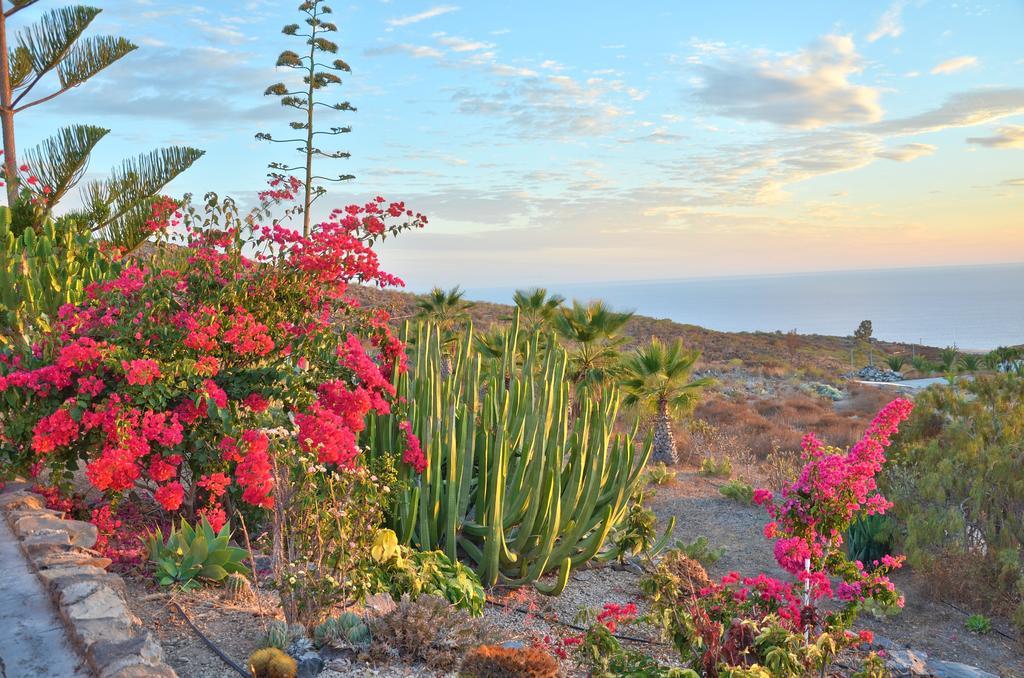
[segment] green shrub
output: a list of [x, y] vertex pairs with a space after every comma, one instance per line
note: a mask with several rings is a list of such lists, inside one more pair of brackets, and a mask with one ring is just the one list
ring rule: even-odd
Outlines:
[[227, 523], [216, 534], [204, 516], [194, 529], [183, 518], [178, 529], [172, 529], [165, 543], [162, 531], [158, 528], [145, 538], [148, 557], [156, 566], [155, 578], [163, 586], [177, 585], [186, 591], [200, 587], [202, 580], [217, 582], [223, 581], [230, 573], [249, 574], [248, 569], [242, 564], [247, 552], [243, 549], [230, 546], [230, 528]]
[[977, 614], [973, 614], [965, 620], [965, 628], [970, 632], [982, 635], [990, 633], [992, 629], [992, 624], [990, 619], [983, 615]]
[[[1003, 374], [959, 382], [956, 387], [933, 387], [917, 395], [915, 411], [894, 443], [883, 478], [883, 490], [896, 506], [887, 514], [896, 518], [903, 538], [902, 549], [913, 567], [938, 573], [948, 572], [951, 563], [958, 563], [960, 575], [950, 580], [938, 578], [949, 589], [940, 592], [953, 596], [960, 592], [986, 596], [994, 605], [1009, 600], [1019, 607], [1018, 617], [1024, 621], [1024, 571], [1019, 554], [1024, 546], [1024, 463], [1024, 378]], [[977, 576], [962, 576], [968, 566]]]
[[645, 476], [645, 480], [647, 484], [661, 485], [665, 485], [673, 481], [676, 476], [676, 471], [671, 470], [664, 462], [660, 462], [648, 466]]
[[719, 488], [719, 492], [724, 496], [745, 505], [751, 505], [753, 500], [753, 494], [754, 488], [749, 484], [737, 479], [738, 480], [732, 480]]
[[976, 372], [981, 368], [982, 360], [981, 356], [974, 354], [964, 354], [959, 359], [957, 365], [960, 372]]
[[915, 370], [924, 373], [928, 373], [933, 372], [934, 368], [930, 361], [923, 355], [912, 356], [911, 363]]
[[940, 364], [944, 372], [948, 372], [952, 371], [957, 363], [960, 354], [955, 347], [947, 347], [940, 352]]
[[896, 372], [900, 372], [905, 364], [905, 359], [903, 356], [896, 355], [892, 356], [889, 356], [886, 358], [886, 362], [890, 369]]
[[612, 537], [613, 548], [610, 553], [619, 561], [623, 562], [627, 556], [637, 556], [642, 555], [649, 560], [657, 555], [666, 545], [675, 523], [675, 517], [671, 518], [668, 527], [660, 537], [657, 530], [657, 519], [654, 512], [644, 506], [644, 494], [639, 490], [632, 500], [627, 516]]
[[704, 536], [699, 536], [691, 542], [687, 543], [680, 541], [676, 542], [674, 549], [679, 551], [686, 556], [700, 563], [706, 567], [710, 566], [717, 562], [725, 552], [725, 548], [720, 548], [716, 549], [709, 546], [709, 540]]
[[376, 563], [368, 577], [374, 581], [366, 589], [372, 592], [388, 592], [396, 601], [406, 594], [414, 600], [424, 594], [438, 597], [461, 609], [465, 609], [474, 616], [482, 616], [485, 599], [483, 588], [475, 572], [457, 560], [452, 560], [442, 551], [419, 551], [399, 544], [395, 533], [389, 529], [379, 529], [376, 534], [371, 554]]
[[707, 457], [702, 460], [699, 470], [699, 475], [722, 478], [727, 478], [731, 476], [733, 471], [731, 460], [727, 457], [723, 457], [717, 461], [711, 457]]

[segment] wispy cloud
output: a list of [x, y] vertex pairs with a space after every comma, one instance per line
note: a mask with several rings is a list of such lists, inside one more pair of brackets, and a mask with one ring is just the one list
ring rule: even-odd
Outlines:
[[905, 6], [905, 0], [896, 0], [881, 16], [875, 29], [867, 36], [867, 41], [872, 43], [884, 37], [898, 38], [903, 32], [902, 19], [902, 12]]
[[922, 143], [909, 143], [898, 146], [889, 148], [876, 152], [877, 157], [891, 160], [899, 162], [908, 162], [921, 157], [930, 155], [934, 153], [937, 148], [933, 145]]
[[949, 128], [968, 127], [989, 123], [995, 120], [1024, 112], [1024, 88], [984, 88], [953, 93], [939, 107], [911, 116], [886, 120], [865, 127], [865, 130], [884, 135], [904, 135], [938, 131]]
[[979, 62], [977, 57], [966, 55], [952, 58], [941, 62], [931, 69], [931, 74], [943, 75], [947, 75], [969, 68], [977, 66]]
[[995, 134], [989, 136], [977, 137], [968, 137], [967, 142], [978, 145], [994, 148], [1024, 148], [1024, 125], [1007, 125], [997, 129]]
[[391, 19], [390, 18], [387, 22], [390, 27], [401, 27], [417, 23], [458, 10], [459, 6], [447, 5], [436, 6], [419, 13]]
[[836, 123], [859, 123], [877, 121], [882, 115], [878, 89], [851, 83], [848, 78], [862, 70], [862, 63], [850, 36], [828, 35], [795, 55], [766, 59], [749, 54], [698, 65], [702, 81], [696, 93], [697, 99], [721, 115], [801, 128], [814, 128]]
[[455, 36], [450, 36], [443, 33], [434, 35], [440, 44], [455, 52], [468, 52], [494, 48], [494, 44], [475, 40], [470, 40]]
[[443, 52], [433, 47], [413, 44], [402, 43], [400, 44], [394, 44], [371, 48], [364, 50], [363, 55], [370, 57], [403, 54], [416, 58], [434, 58], [439, 59], [444, 56]]

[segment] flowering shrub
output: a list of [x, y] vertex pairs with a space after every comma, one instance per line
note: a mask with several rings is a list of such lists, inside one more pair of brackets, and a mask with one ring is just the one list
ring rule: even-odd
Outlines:
[[[891, 505], [877, 490], [875, 478], [885, 461], [884, 452], [900, 423], [909, 416], [913, 404], [898, 398], [880, 411], [859, 442], [847, 452], [823, 446], [811, 433], [803, 438], [804, 465], [798, 478], [784, 487], [778, 498], [767, 489], [754, 490], [753, 501], [767, 510], [772, 519], [764, 528], [765, 537], [775, 540], [775, 560], [795, 578], [787, 582], [762, 574], [748, 578], [734, 572], [692, 594], [687, 590], [657, 590], [649, 619], [664, 629], [686, 662], [705, 675], [747, 675], [800, 676], [807, 670], [826, 666], [843, 646], [871, 641], [868, 631], [856, 636], [848, 631], [863, 604], [885, 609], [902, 607], [903, 601], [888, 577], [904, 560], [888, 556], [867, 565], [846, 559], [842, 536], [857, 518], [884, 513]], [[674, 578], [651, 580], [671, 589]]]
[[[243, 505], [270, 510], [277, 500], [275, 467], [283, 478], [302, 452], [321, 474], [352, 471], [361, 465], [356, 442], [369, 412], [386, 413], [396, 406], [390, 375], [405, 368], [403, 345], [389, 332], [387, 314], [363, 309], [346, 295], [349, 284], [397, 285], [402, 281], [382, 271], [372, 245], [382, 236], [425, 225], [426, 218], [382, 198], [336, 211], [306, 239], [280, 223], [259, 227], [255, 215], [240, 219], [232, 201], [209, 196], [203, 208], [161, 200], [153, 206], [157, 256], [125, 262], [118, 277], [86, 286], [84, 302], [61, 308], [49, 337], [26, 352], [0, 352], [0, 460], [3, 474], [27, 473], [35, 476], [48, 469], [50, 483], [67, 486], [81, 462], [88, 482], [113, 501], [132, 489], [146, 491], [167, 511], [206, 518], [216, 531]], [[408, 435], [402, 454], [412, 472], [426, 463], [415, 454], [419, 442]], [[117, 520], [100, 506], [93, 517], [104, 532], [112, 532]], [[262, 196], [266, 205], [293, 197], [288, 184]], [[272, 439], [267, 430], [284, 431]]]

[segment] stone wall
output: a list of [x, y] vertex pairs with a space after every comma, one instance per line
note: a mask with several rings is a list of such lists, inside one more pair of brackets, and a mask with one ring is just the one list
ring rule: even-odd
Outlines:
[[47, 509], [43, 497], [30, 491], [28, 482], [7, 483], [0, 493], [0, 509], [18, 540], [22, 551], [51, 597], [73, 643], [83, 655], [90, 670], [101, 678], [175, 678], [176, 674], [163, 660], [163, 651], [158, 642], [127, 606], [125, 584], [120, 576], [106, 571], [111, 561], [92, 549], [97, 539], [97, 528], [90, 523], [64, 519], [61, 513]]

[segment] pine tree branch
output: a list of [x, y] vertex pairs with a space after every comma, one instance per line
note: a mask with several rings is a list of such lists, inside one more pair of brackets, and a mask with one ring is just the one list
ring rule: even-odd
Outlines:
[[49, 95], [24, 105], [18, 108], [14, 109], [14, 113], [19, 113], [27, 109], [50, 100], [78, 86], [78, 84], [74, 84], [60, 89]]
[[24, 0], [21, 2], [15, 2], [13, 7], [4, 13], [5, 18], [9, 18], [20, 11], [29, 7], [37, 3], [40, 0]]

